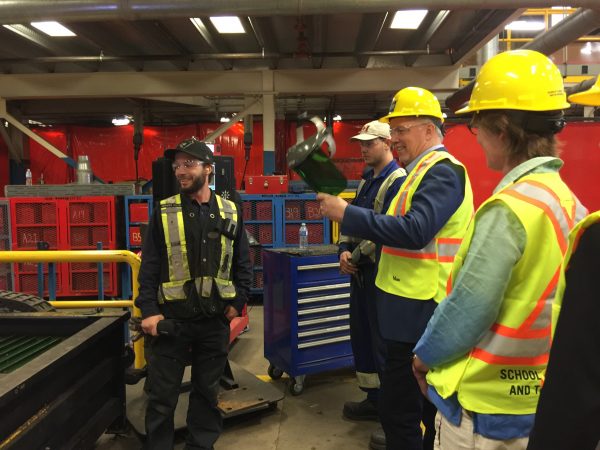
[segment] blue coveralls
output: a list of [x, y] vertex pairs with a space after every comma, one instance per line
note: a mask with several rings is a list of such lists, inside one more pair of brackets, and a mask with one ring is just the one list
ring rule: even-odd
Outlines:
[[[363, 256], [360, 261], [358, 279], [354, 275], [351, 279], [350, 314], [350, 333], [356, 371], [366, 374], [378, 374], [381, 378], [385, 356], [385, 345], [380, 333], [377, 318], [375, 297], [376, 293], [375, 283], [376, 271], [376, 265], [367, 257]], [[375, 178], [373, 168], [367, 169], [363, 175], [364, 183], [360, 191], [351, 204], [363, 208], [373, 209], [376, 196], [384, 180], [395, 170], [399, 167], [394, 159]], [[399, 177], [389, 187], [384, 199], [383, 212], [385, 212], [406, 177]], [[379, 388], [369, 388], [361, 386], [362, 391], [367, 392], [367, 398], [377, 405]], [[348, 242], [340, 242], [338, 254], [347, 251], [352, 252], [356, 245]]]

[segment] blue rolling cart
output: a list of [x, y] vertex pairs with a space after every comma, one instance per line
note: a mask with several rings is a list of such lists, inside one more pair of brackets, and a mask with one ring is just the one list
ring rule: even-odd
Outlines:
[[350, 366], [354, 364], [350, 340], [349, 313], [350, 281], [349, 276], [340, 274], [336, 246], [311, 246], [307, 249], [289, 248], [270, 249], [263, 252], [264, 285], [264, 354], [269, 363], [268, 375], [274, 379], [280, 378], [284, 372], [291, 376], [290, 391], [294, 396], [302, 393], [306, 375]]

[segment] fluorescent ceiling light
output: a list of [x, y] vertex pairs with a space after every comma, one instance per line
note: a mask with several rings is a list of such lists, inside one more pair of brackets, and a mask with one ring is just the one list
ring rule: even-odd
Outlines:
[[112, 124], [115, 126], [124, 126], [129, 124], [130, 122], [130, 118], [126, 116], [119, 116], [121, 117], [116, 117], [112, 119]]
[[237, 16], [211, 16], [210, 19], [213, 24], [219, 33], [226, 34], [241, 33], [245, 33], [245, 31], [240, 20]]
[[46, 34], [53, 37], [63, 37], [76, 36], [76, 34], [56, 21], [47, 21], [45, 22], [31, 22], [31, 25]]
[[342, 119], [341, 115], [337, 114], [333, 116], [333, 121], [341, 121]]
[[398, 10], [395, 14], [391, 24], [389, 28], [396, 29], [418, 29], [418, 28], [428, 12], [427, 10]]
[[550, 16], [550, 20], [551, 28], [560, 22], [570, 14], [551, 14]]
[[506, 30], [517, 31], [540, 31], [545, 29], [545, 23], [537, 21], [532, 21], [518, 20], [514, 21], [504, 27]]
[[223, 116], [220, 118], [220, 122], [222, 123], [226, 123], [230, 121], [230, 118], [226, 117], [227, 116]]

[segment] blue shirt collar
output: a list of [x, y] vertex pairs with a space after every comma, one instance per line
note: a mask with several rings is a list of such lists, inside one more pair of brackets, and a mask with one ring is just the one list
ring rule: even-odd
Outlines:
[[374, 173], [373, 167], [364, 173], [362, 178], [366, 180], [372, 179], [385, 178], [392, 172], [399, 167], [398, 162], [393, 158], [382, 170], [377, 177], [373, 177]]

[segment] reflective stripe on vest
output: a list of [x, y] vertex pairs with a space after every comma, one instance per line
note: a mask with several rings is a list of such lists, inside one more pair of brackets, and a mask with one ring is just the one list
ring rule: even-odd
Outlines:
[[495, 322], [471, 351], [463, 356], [439, 367], [434, 367], [427, 375], [428, 383], [433, 386], [442, 398], [448, 398], [456, 393], [460, 404], [468, 411], [484, 414], [531, 414], [535, 412], [539, 391], [539, 385], [547, 362], [550, 345], [550, 327], [552, 306], [569, 229], [585, 209], [556, 173], [529, 174], [494, 195], [481, 205], [458, 253], [454, 264], [452, 278], [456, 278], [468, 253], [470, 244], [479, 217], [493, 202], [501, 202], [511, 210], [524, 228], [527, 237], [523, 253], [512, 269]]
[[465, 170], [465, 180], [464, 197], [462, 203], [447, 222], [431, 241], [421, 249], [415, 250], [411, 249], [383, 246], [378, 268], [376, 285], [385, 292], [399, 296], [413, 299], [441, 301], [447, 294], [447, 284], [455, 254], [460, 247], [464, 234], [473, 215], [473, 196], [467, 172], [461, 163], [445, 151], [432, 151], [423, 158], [408, 175], [400, 190], [392, 202], [387, 212], [388, 215], [401, 216], [406, 215], [410, 210], [412, 197], [429, 169], [437, 163], [447, 159]]
[[[406, 171], [402, 168], [398, 167], [387, 176], [380, 186], [374, 200], [373, 211], [380, 214], [383, 210], [384, 203], [387, 192], [390, 186], [399, 178], [406, 175]], [[338, 241], [338, 243], [361, 243], [362, 239], [350, 236], [340, 234]], [[365, 183], [364, 178], [359, 184], [355, 196], [357, 198]]]
[[[161, 216], [167, 251], [169, 274], [169, 281], [161, 284], [158, 295], [159, 303], [167, 301], [185, 301], [187, 297], [183, 286], [192, 279], [188, 261], [183, 214], [180, 194], [162, 200], [160, 204]], [[236, 294], [233, 282], [229, 279], [233, 260], [233, 241], [221, 233], [221, 252], [218, 271], [215, 277], [205, 275], [194, 278], [194, 285], [200, 297], [208, 298], [212, 293], [212, 286], [214, 281], [221, 298], [226, 299], [234, 298]], [[237, 229], [237, 210], [234, 203], [215, 195], [219, 209], [220, 216], [223, 220], [227, 220], [233, 235]]]
[[[556, 269], [549, 283], [540, 298], [536, 299], [536, 306], [520, 327], [514, 328], [495, 323], [474, 350], [472, 356], [491, 364], [520, 365], [534, 365], [546, 364], [549, 357], [552, 303], [555, 296], [560, 270], [560, 264]], [[540, 182], [533, 179], [529, 179], [510, 186], [501, 193], [528, 203], [542, 210], [552, 224], [562, 256], [566, 253], [569, 231], [574, 226], [576, 209], [579, 203], [576, 199], [572, 203], [571, 211], [567, 212], [555, 192]]]

